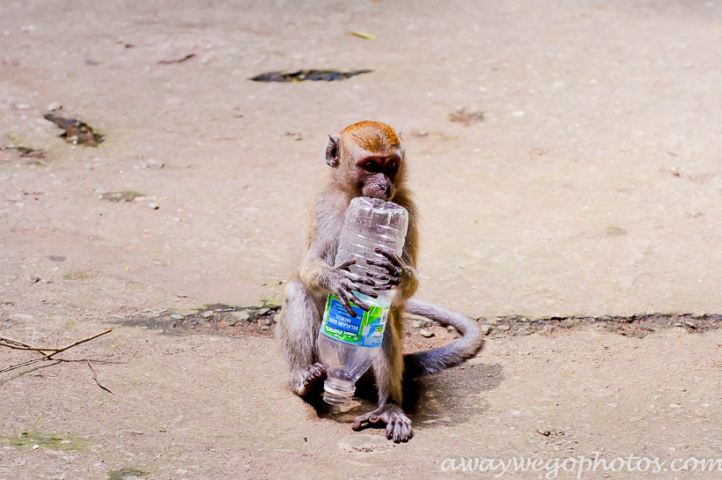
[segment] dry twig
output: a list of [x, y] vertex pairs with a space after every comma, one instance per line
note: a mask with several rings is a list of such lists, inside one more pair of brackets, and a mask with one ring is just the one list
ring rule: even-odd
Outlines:
[[113, 391], [108, 388], [104, 386], [98, 381], [96, 372], [89, 360], [86, 359], [87, 364], [92, 372], [93, 378], [96, 384], [102, 389], [112, 394], [112, 395], [116, 395]]
[[[61, 359], [53, 359], [54, 356], [76, 346], [94, 339], [111, 332], [115, 328], [110, 328], [102, 332], [92, 335], [71, 343], [63, 347], [58, 348], [46, 347], [38, 347], [19, 341], [4, 337], [0, 337], [0, 347], [4, 347], [17, 350], [34, 351], [41, 353], [43, 357], [34, 359], [4, 368], [0, 369], [0, 373], [4, 373], [19, 368], [31, 365], [44, 360], [55, 360], [55, 364], [66, 361]], [[95, 382], [103, 389], [114, 395], [116, 394], [99, 383], [96, 373], [89, 361], [85, 359], [92, 371]]]
[[84, 338], [66, 346], [59, 349], [47, 356], [47, 358], [51, 358], [55, 355], [78, 345], [89, 341], [111, 332], [115, 329], [110, 327], [109, 329], [94, 335]]
[[[48, 359], [50, 359], [57, 354], [106, 334], [114, 330], [114, 328], [109, 328], [109, 329], [94, 335], [82, 339], [60, 348], [42, 347], [37, 347], [18, 341], [3, 337], [0, 337], [0, 346], [2, 346], [13, 349], [24, 350], [37, 351], [44, 355]], [[49, 354], [44, 352], [53, 352]]]

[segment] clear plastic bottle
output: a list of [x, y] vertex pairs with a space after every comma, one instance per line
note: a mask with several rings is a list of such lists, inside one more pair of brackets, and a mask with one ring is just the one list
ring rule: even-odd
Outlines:
[[[380, 350], [389, 310], [395, 290], [378, 291], [378, 298], [373, 298], [354, 291], [355, 296], [371, 307], [368, 313], [352, 304], [356, 317], [350, 316], [339, 300], [332, 294], [328, 297], [318, 342], [320, 358], [326, 370], [327, 378], [324, 384], [324, 400], [331, 405], [346, 405], [351, 403], [357, 381], [371, 365]], [[347, 211], [335, 262], [337, 266], [355, 257], [356, 263], [349, 267], [350, 271], [367, 278], [366, 272], [387, 273], [383, 268], [366, 264], [366, 259], [384, 260], [383, 256], [375, 251], [375, 247], [383, 247], [401, 255], [408, 227], [408, 212], [403, 207], [391, 202], [363, 197], [357, 197], [352, 200]]]

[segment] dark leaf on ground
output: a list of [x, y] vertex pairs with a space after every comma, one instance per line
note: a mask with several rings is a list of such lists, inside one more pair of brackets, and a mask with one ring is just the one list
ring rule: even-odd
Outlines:
[[45, 119], [52, 122], [58, 127], [65, 131], [59, 136], [69, 143], [76, 145], [84, 145], [94, 147], [103, 142], [103, 135], [95, 132], [89, 125], [79, 120], [71, 118], [66, 118], [50, 113], [44, 115]]
[[133, 202], [136, 198], [145, 197], [145, 195], [139, 192], [133, 191], [122, 191], [120, 192], [108, 192], [101, 194], [100, 198], [103, 200], [107, 200], [113, 202]]
[[161, 60], [157, 63], [162, 64], [168, 64], [181, 63], [192, 58], [196, 56], [196, 54], [194, 53], [190, 53], [178, 57], [174, 57]]
[[252, 77], [250, 80], [258, 82], [290, 82], [313, 81], [338, 81], [348, 79], [354, 76], [372, 72], [372, 70], [362, 70], [342, 72], [334, 70], [315, 69], [309, 70], [302, 70], [290, 73], [279, 71], [268, 72]]
[[39, 165], [46, 165], [47, 154], [43, 150], [20, 146], [14, 146], [12, 147], [3, 147], [2, 150], [7, 151], [12, 151], [16, 152], [18, 156], [22, 159], [26, 159], [29, 163]]
[[17, 151], [22, 158], [33, 158], [42, 159], [46, 158], [46, 153], [42, 150], [25, 147], [19, 146], [17, 147], [5, 147], [4, 150], [13, 150]]

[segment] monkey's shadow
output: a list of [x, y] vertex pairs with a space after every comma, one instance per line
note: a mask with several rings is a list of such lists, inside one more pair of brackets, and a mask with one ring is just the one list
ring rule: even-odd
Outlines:
[[[483, 393], [497, 387], [504, 380], [501, 364], [466, 364], [436, 374], [415, 379], [404, 379], [403, 385], [404, 395], [403, 408], [414, 424], [415, 429], [431, 428], [442, 425], [453, 425], [467, 422], [471, 417], [484, 413], [489, 407]], [[330, 419], [340, 423], [352, 423], [356, 417], [376, 408], [377, 396], [372, 373], [368, 373], [357, 382], [355, 399], [357, 403], [349, 409], [342, 409], [325, 403], [322, 398], [323, 390], [323, 382], [317, 382], [313, 391], [305, 399], [316, 411], [319, 418]], [[384, 425], [376, 425], [371, 428], [384, 428]]]

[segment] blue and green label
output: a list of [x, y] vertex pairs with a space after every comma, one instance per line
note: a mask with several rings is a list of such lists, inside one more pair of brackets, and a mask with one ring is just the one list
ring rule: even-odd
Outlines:
[[[356, 313], [356, 317], [351, 316], [346, 310], [341, 302], [335, 295], [331, 294], [328, 298], [324, 314], [321, 332], [334, 339], [350, 344], [363, 347], [373, 348], [381, 346], [386, 323], [388, 318], [389, 306], [370, 306], [368, 313], [351, 302], [352, 309]], [[363, 296], [362, 301], [373, 300], [372, 298]]]

